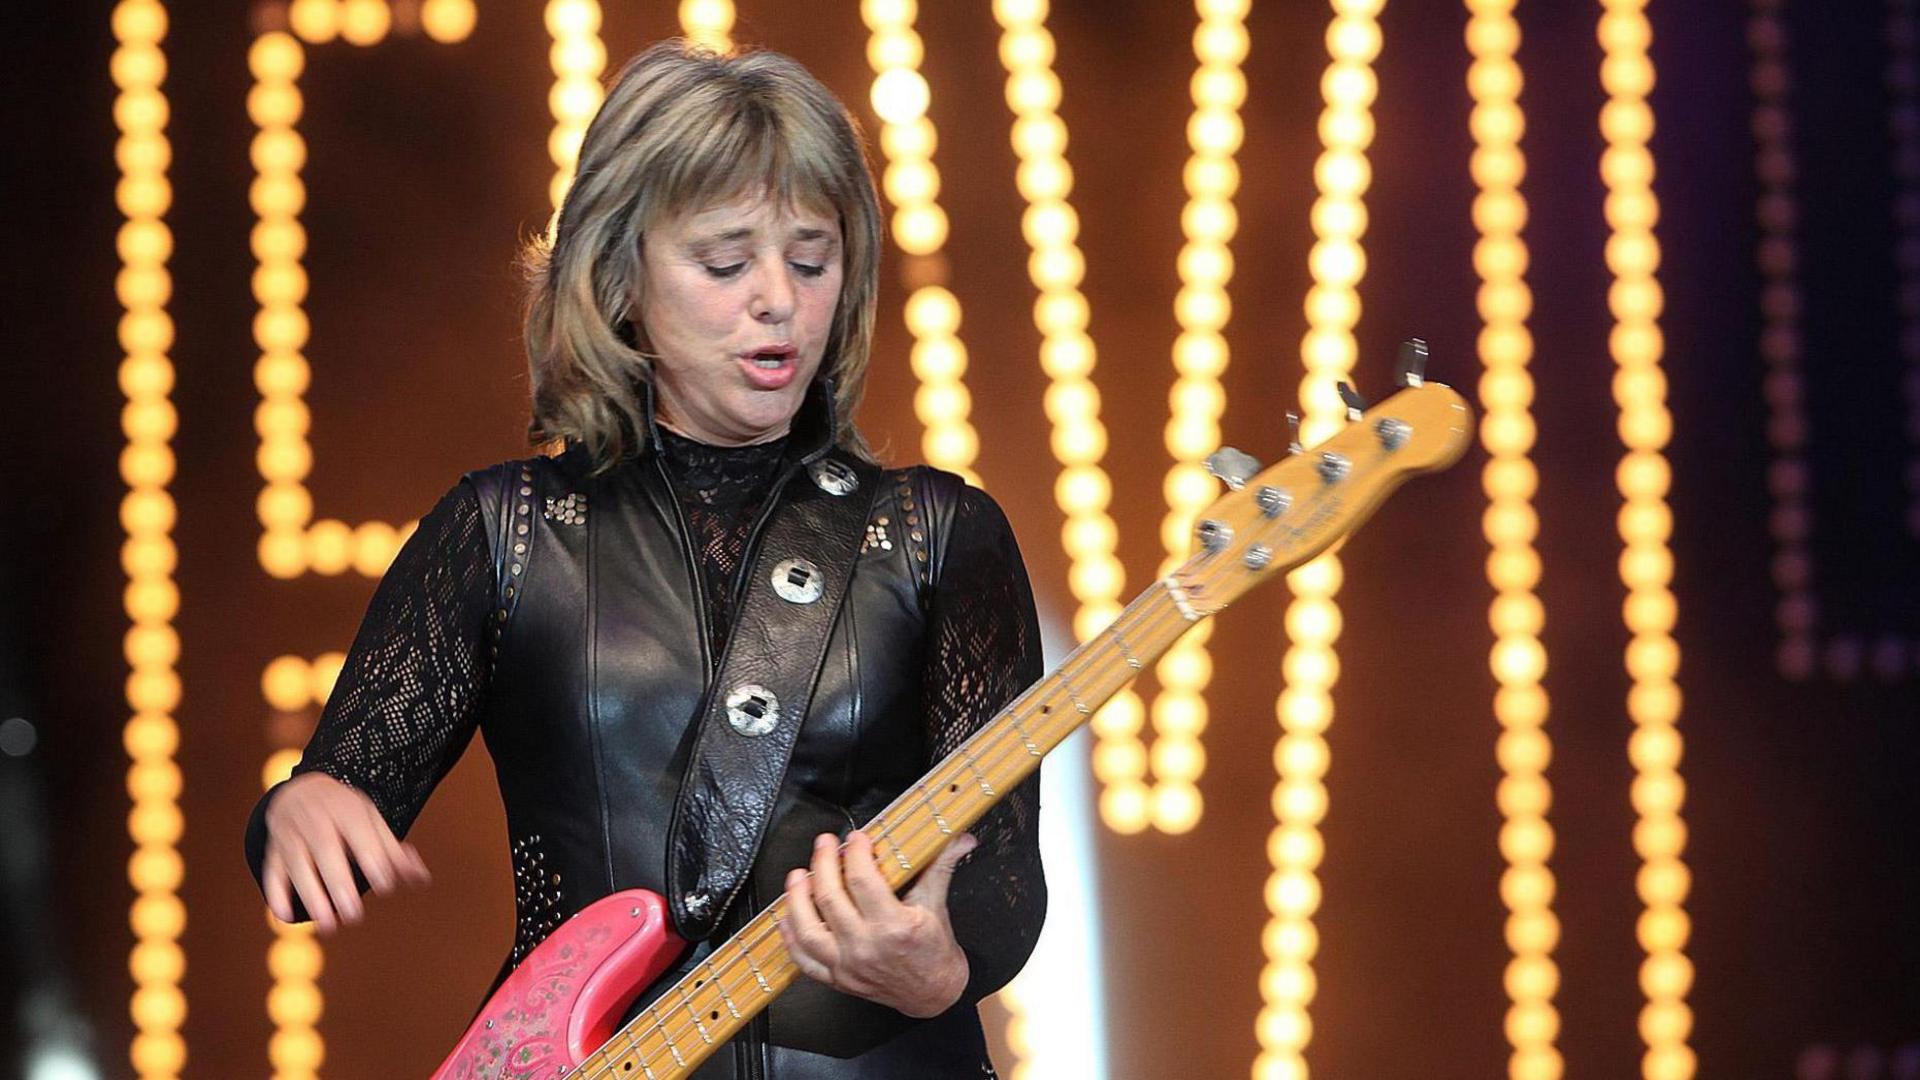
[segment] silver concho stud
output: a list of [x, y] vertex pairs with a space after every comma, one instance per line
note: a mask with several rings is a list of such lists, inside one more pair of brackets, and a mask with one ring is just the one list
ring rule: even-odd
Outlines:
[[809, 604], [818, 600], [823, 593], [824, 577], [816, 565], [804, 558], [789, 558], [781, 561], [774, 567], [771, 578], [774, 589], [781, 598], [795, 604]]
[[729, 723], [740, 734], [751, 737], [764, 735], [776, 726], [779, 718], [779, 705], [776, 695], [758, 684], [744, 684], [729, 692], [725, 701]]
[[684, 898], [684, 906], [690, 914], [696, 917], [704, 917], [710, 908], [712, 899], [705, 893], [697, 890], [686, 894]]
[[808, 471], [815, 484], [822, 490], [834, 496], [846, 496], [859, 488], [859, 477], [849, 466], [830, 458], [822, 458], [808, 466]]

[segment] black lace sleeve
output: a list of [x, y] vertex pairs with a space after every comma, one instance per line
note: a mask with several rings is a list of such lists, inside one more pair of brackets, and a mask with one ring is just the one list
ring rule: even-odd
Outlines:
[[[1010, 527], [998, 505], [983, 492], [968, 486], [958, 500], [944, 562], [931, 596], [929, 637], [923, 688], [931, 747], [936, 761], [948, 754], [1044, 672], [1040, 638], [1029, 580]], [[981, 844], [956, 871], [948, 900], [955, 936], [969, 960], [972, 974], [958, 1007], [970, 1007], [1008, 983], [1030, 956], [1044, 920], [1047, 894], [1038, 845], [1039, 775], [1037, 771], [982, 817], [972, 830]]]
[[[475, 730], [489, 674], [485, 634], [493, 593], [493, 563], [475, 491], [463, 482], [447, 493], [419, 524], [377, 587], [334, 689], [293, 775], [321, 771], [368, 794], [397, 836], [405, 836], [434, 787], [459, 758]], [[246, 855], [257, 882], [265, 847], [264, 811], [275, 792], [271, 789], [257, 802], [247, 828]]]

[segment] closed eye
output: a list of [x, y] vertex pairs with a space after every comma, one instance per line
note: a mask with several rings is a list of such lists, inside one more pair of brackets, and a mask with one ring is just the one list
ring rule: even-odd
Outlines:
[[808, 278], [816, 278], [822, 276], [826, 270], [827, 266], [795, 262], [790, 264], [795, 271]]
[[710, 276], [720, 279], [729, 279], [738, 275], [740, 271], [744, 269], [746, 263], [742, 262], [720, 267], [708, 265], [704, 268]]

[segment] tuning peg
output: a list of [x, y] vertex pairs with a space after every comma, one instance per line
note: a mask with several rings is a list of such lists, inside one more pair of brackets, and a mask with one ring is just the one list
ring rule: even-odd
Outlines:
[[1352, 421], [1359, 421], [1368, 407], [1368, 403], [1347, 382], [1341, 381], [1336, 384], [1336, 388], [1347, 410], [1347, 420]]
[[1231, 489], [1236, 491], [1243, 487], [1246, 481], [1259, 472], [1261, 467], [1259, 461], [1251, 456], [1232, 447], [1225, 447], [1206, 458], [1205, 467], [1209, 473], [1222, 481]]
[[1400, 344], [1396, 369], [1396, 384], [1402, 387], [1413, 388], [1424, 385], [1424, 372], [1428, 355], [1428, 346], [1423, 339], [1411, 338]]
[[1301, 417], [1296, 411], [1288, 410], [1285, 415], [1290, 432], [1288, 448], [1288, 453], [1296, 455], [1304, 452], [1304, 448], [1300, 438], [1300, 429]]

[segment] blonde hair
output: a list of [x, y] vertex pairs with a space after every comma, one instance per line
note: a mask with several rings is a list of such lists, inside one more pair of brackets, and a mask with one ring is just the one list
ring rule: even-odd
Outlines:
[[552, 236], [530, 241], [521, 254], [530, 292], [524, 324], [533, 402], [530, 435], [536, 443], [560, 438], [583, 445], [602, 471], [636, 449], [645, 431], [644, 386], [652, 374], [631, 302], [643, 286], [642, 242], [647, 229], [666, 218], [754, 195], [768, 195], [785, 205], [818, 204], [837, 213], [843, 238], [844, 280], [819, 375], [834, 379], [839, 446], [866, 459], [872, 456], [851, 418], [863, 391], [874, 327], [881, 234], [877, 199], [857, 122], [828, 90], [795, 60], [768, 50], [724, 57], [680, 39], [668, 39], [641, 52], [623, 67], [584, 137], [575, 180], [564, 201]]

